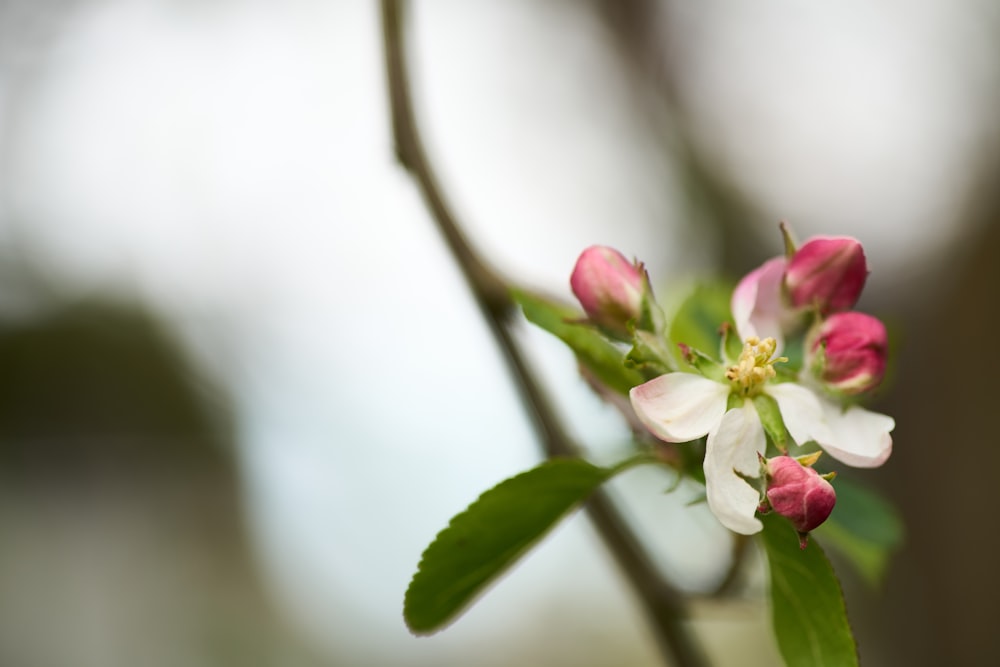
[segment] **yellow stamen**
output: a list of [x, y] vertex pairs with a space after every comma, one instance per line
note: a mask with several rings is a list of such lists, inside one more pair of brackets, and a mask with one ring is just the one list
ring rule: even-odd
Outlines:
[[726, 377], [745, 395], [749, 396], [757, 393], [760, 387], [776, 375], [773, 364], [788, 361], [785, 357], [773, 357], [777, 347], [776, 339], [768, 337], [762, 340], [755, 336], [746, 339], [743, 350], [736, 364], [727, 369]]

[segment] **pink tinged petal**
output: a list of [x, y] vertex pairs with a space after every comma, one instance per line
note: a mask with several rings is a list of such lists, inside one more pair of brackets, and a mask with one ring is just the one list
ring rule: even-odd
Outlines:
[[833, 440], [827, 424], [821, 401], [811, 390], [795, 383], [788, 383], [768, 385], [765, 390], [778, 404], [785, 426], [795, 442], [800, 445], [812, 440], [820, 442]]
[[724, 526], [735, 532], [748, 535], [762, 530], [762, 524], [754, 515], [760, 503], [760, 493], [736, 472], [751, 477], [760, 477], [758, 453], [763, 454], [766, 444], [763, 427], [752, 402], [747, 400], [743, 406], [726, 412], [718, 426], [708, 437], [704, 465], [707, 501], [712, 512]]
[[707, 434], [717, 426], [725, 413], [730, 388], [726, 385], [694, 374], [676, 372], [664, 375], [631, 389], [630, 394], [632, 406], [641, 422], [657, 437], [668, 442], [685, 442], [697, 439]]
[[845, 412], [833, 402], [822, 401], [825, 420], [829, 428], [830, 436], [827, 440], [817, 439], [822, 448], [832, 456], [842, 462], [855, 467], [870, 468], [881, 466], [890, 456], [892, 448], [892, 439], [890, 433], [895, 428], [895, 422], [891, 417], [855, 406], [849, 407]]
[[731, 309], [739, 336], [744, 340], [754, 335], [760, 338], [773, 337], [778, 341], [778, 349], [782, 348], [783, 334], [783, 325], [789, 315], [782, 298], [781, 288], [786, 264], [785, 257], [776, 257], [768, 261], [744, 277], [734, 290], [731, 302]]

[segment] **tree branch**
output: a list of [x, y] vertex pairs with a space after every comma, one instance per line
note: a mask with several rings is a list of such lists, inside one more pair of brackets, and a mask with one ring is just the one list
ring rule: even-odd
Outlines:
[[[423, 146], [413, 113], [404, 43], [400, 2], [396, 0], [381, 0], [386, 64], [395, 148], [398, 160], [415, 179], [437, 226], [459, 266], [481, 312], [502, 353], [531, 418], [547, 457], [579, 456], [581, 449], [567, 434], [513, 337], [510, 324], [515, 307], [506, 282], [478, 256], [461, 231], [461, 227], [448, 205]], [[598, 489], [587, 502], [586, 509], [601, 538], [613, 555], [641, 601], [655, 632], [660, 650], [667, 662], [682, 667], [698, 667], [707, 663], [684, 624], [686, 607], [684, 598], [660, 573], [649, 554], [606, 492]]]

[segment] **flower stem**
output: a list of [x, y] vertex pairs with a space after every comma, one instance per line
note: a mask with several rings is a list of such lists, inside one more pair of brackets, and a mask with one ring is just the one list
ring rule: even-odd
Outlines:
[[[490, 330], [503, 354], [547, 457], [579, 456], [581, 449], [566, 432], [512, 335], [511, 324], [516, 309], [507, 282], [480, 258], [466, 239], [456, 218], [447, 204], [434, 171], [426, 155], [413, 113], [403, 36], [401, 3], [397, 0], [381, 0], [385, 53], [393, 134], [397, 159], [416, 181], [435, 222], [459, 267]], [[613, 555], [645, 608], [665, 662], [681, 667], [699, 667], [706, 664], [706, 659], [685, 625], [686, 600], [659, 571], [649, 554], [606, 492], [598, 489], [587, 502], [586, 509], [602, 540]]]

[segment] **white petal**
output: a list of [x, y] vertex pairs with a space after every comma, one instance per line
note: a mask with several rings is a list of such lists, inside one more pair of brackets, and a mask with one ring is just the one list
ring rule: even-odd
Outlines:
[[704, 465], [707, 501], [712, 512], [725, 527], [742, 534], [753, 534], [762, 530], [762, 523], [753, 516], [760, 502], [760, 493], [734, 471], [753, 477], [759, 476], [758, 452], [763, 454], [766, 444], [764, 430], [752, 402], [746, 401], [743, 406], [726, 412], [718, 427], [709, 434]]
[[828, 427], [820, 399], [809, 389], [795, 383], [784, 383], [768, 385], [765, 390], [777, 403], [786, 427], [795, 442], [800, 445], [811, 440], [820, 442], [833, 440]]
[[831, 434], [827, 440], [817, 439], [820, 445], [832, 456], [842, 462], [855, 467], [870, 468], [881, 466], [890, 456], [892, 448], [892, 439], [890, 433], [895, 427], [895, 421], [889, 416], [866, 410], [857, 406], [853, 406], [844, 411], [835, 403], [823, 400], [822, 405], [826, 422]]
[[694, 374], [677, 372], [661, 376], [630, 390], [630, 395], [632, 406], [640, 420], [655, 436], [668, 442], [685, 442], [702, 437], [717, 426], [725, 413], [729, 391], [728, 386]]
[[783, 320], [787, 315], [781, 295], [781, 285], [786, 264], [785, 257], [776, 257], [766, 262], [743, 278], [734, 290], [731, 301], [731, 308], [738, 333], [743, 340], [751, 336], [775, 338], [778, 343], [778, 349], [782, 349], [783, 333]]

